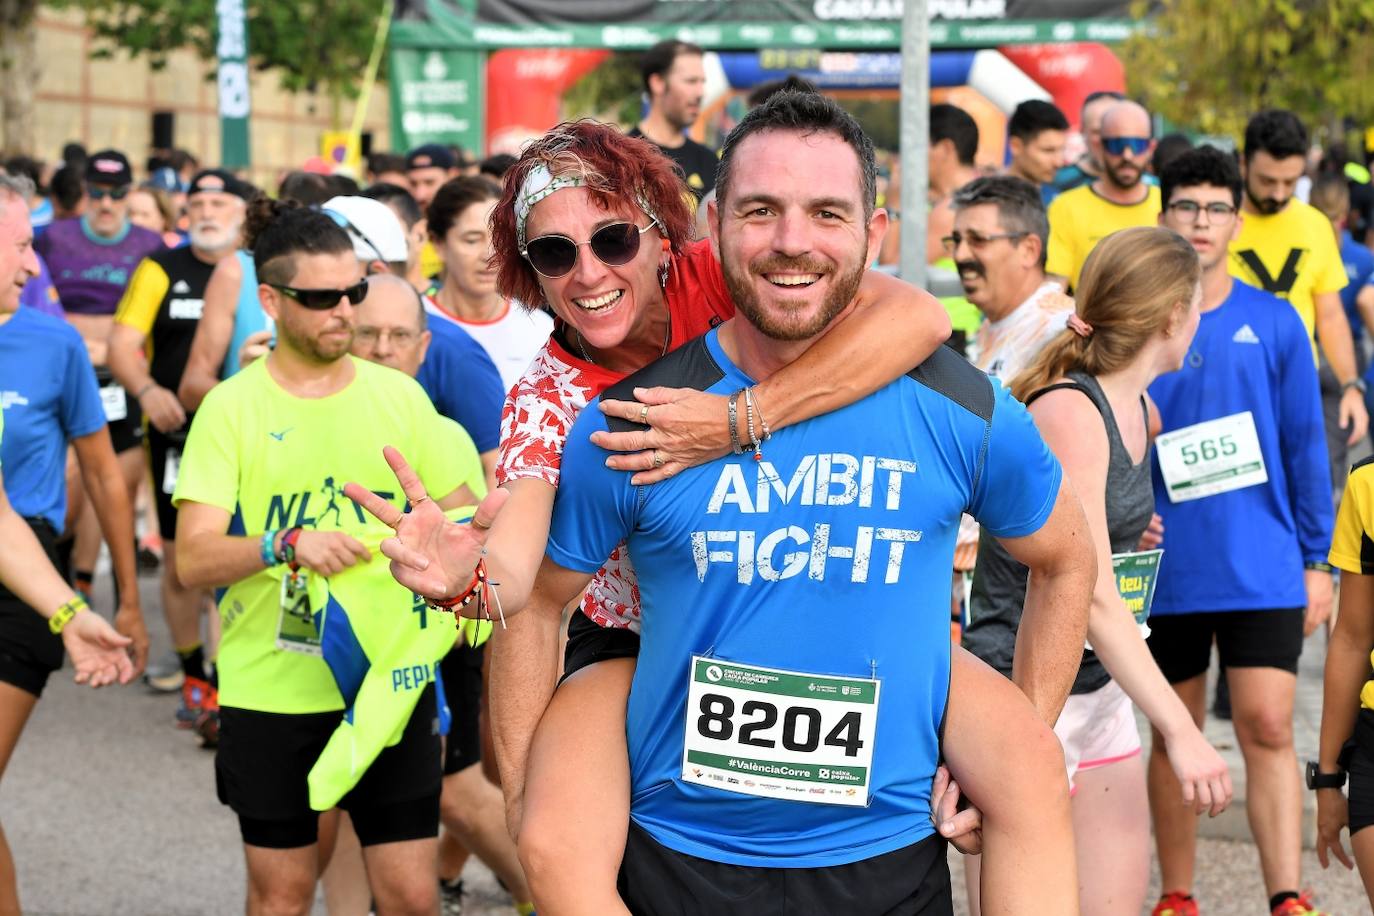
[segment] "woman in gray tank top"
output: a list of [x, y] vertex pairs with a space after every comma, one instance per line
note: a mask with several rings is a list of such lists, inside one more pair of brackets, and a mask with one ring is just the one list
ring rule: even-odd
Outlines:
[[[1180, 368], [1199, 321], [1199, 260], [1190, 244], [1169, 230], [1142, 227], [1117, 232], [1100, 242], [1086, 261], [1069, 325], [1011, 385], [1014, 395], [1026, 402], [1044, 439], [1059, 459], [1083, 506], [1098, 554], [1098, 574], [1089, 620], [1089, 643], [1069, 699], [1056, 725], [1072, 784], [1081, 909], [1085, 912], [1140, 912], [1147, 893], [1150, 851], [1150, 820], [1140, 742], [1132, 700], [1166, 738], [1169, 761], [1183, 787], [1184, 802], [1217, 815], [1229, 802], [1232, 792], [1227, 766], [1202, 735], [1187, 709], [1156, 666], [1135, 616], [1119, 592], [1112, 556], [1134, 552], [1153, 514], [1146, 389], [1157, 376]], [[1027, 571], [995, 539], [984, 536], [980, 543], [964, 646], [1009, 676], [1025, 596]], [[977, 869], [970, 869], [970, 898], [975, 897]]]

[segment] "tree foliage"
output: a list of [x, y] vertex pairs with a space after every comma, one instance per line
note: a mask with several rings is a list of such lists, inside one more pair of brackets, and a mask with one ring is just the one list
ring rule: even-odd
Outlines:
[[[257, 69], [277, 71], [288, 91], [321, 90], [339, 97], [356, 95], [366, 67], [383, 3], [379, 0], [246, 0], [250, 56]], [[65, 0], [65, 4], [86, 11], [88, 24], [99, 42], [99, 53], [108, 55], [119, 49], [146, 58], [155, 69], [165, 66], [172, 51], [190, 49], [209, 62], [216, 58], [216, 0]]]
[[569, 118], [591, 117], [631, 126], [640, 120], [643, 90], [639, 68], [639, 55], [625, 53], [614, 54], [576, 81], [563, 95], [562, 106], [564, 115]]
[[1310, 126], [1337, 125], [1347, 117], [1362, 125], [1374, 122], [1374, 0], [1136, 0], [1135, 16], [1149, 19], [1148, 27], [1128, 41], [1122, 52], [1132, 91], [1142, 96], [1151, 109], [1177, 123], [1193, 126], [1207, 133], [1239, 135], [1251, 113], [1270, 106], [1295, 110]]

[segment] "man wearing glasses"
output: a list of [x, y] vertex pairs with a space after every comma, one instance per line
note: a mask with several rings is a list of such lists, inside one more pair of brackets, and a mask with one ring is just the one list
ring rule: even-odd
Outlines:
[[[87, 205], [83, 216], [54, 221], [33, 246], [47, 264], [69, 323], [80, 332], [95, 368], [112, 442], [132, 501], [144, 471], [142, 413], [139, 405], [114, 378], [107, 366], [107, 349], [116, 309], [136, 267], [144, 258], [165, 247], [158, 233], [131, 224], [128, 214], [132, 172], [127, 158], [118, 150], [104, 150], [91, 155], [85, 171]], [[72, 557], [77, 590], [90, 595], [94, 567], [99, 551], [99, 531], [89, 507], [78, 523], [77, 545]]]
[[1082, 267], [1089, 253], [1100, 239], [1122, 229], [1155, 224], [1159, 211], [1159, 189], [1143, 180], [1154, 146], [1150, 117], [1144, 107], [1125, 100], [1106, 110], [1102, 123], [1103, 173], [1093, 182], [1060, 195], [1051, 203], [1048, 212], [1051, 233], [1048, 250], [1047, 272], [1066, 281], [1069, 288], [1076, 287]]
[[326, 214], [259, 199], [250, 209], [248, 225], [263, 308], [276, 322], [277, 343], [271, 353], [211, 390], [195, 413], [173, 499], [178, 508], [178, 574], [189, 587], [222, 587], [223, 636], [219, 654], [220, 741], [216, 762], [218, 797], [238, 815], [248, 871], [248, 912], [305, 912], [310, 906], [321, 864], [330, 858], [336, 820], [317, 812], [339, 806], [351, 814], [378, 913], [433, 914], [438, 907], [434, 870], [441, 776], [433, 671], [453, 641], [453, 630], [394, 582], [374, 551], [390, 530], [372, 523], [338, 492], [341, 481], [357, 480], [397, 507], [405, 504], [381, 452], [385, 444], [416, 451], [418, 473], [443, 510], [476, 502], [442, 436], [436, 434], [439, 418], [418, 385], [398, 372], [349, 356], [367, 286], [349, 234]]
[[[1331, 612], [1332, 578], [1324, 562], [1334, 524], [1318, 387], [1308, 336], [1293, 310], [1273, 296], [1229, 276], [1227, 250], [1251, 218], [1240, 214], [1242, 180], [1232, 157], [1206, 145], [1182, 155], [1162, 170], [1161, 187], [1165, 208], [1158, 222], [1192, 242], [1202, 264], [1201, 322], [1182, 369], [1160, 377], [1150, 388], [1164, 431], [1156, 438], [1155, 503], [1163, 522], [1164, 551], [1151, 613], [1149, 645], [1159, 666], [1199, 723], [1205, 714], [1207, 669], [1214, 638], [1231, 692], [1232, 718], [1246, 763], [1250, 817], [1271, 909], [1286, 916], [1314, 912], [1300, 897], [1301, 792], [1292, 731], [1297, 664], [1305, 632], [1314, 628]], [[1178, 787], [1156, 732], [1149, 761], [1149, 789], [1164, 895], [1154, 913], [1197, 914], [1197, 903], [1191, 899], [1197, 818], [1177, 804]]]

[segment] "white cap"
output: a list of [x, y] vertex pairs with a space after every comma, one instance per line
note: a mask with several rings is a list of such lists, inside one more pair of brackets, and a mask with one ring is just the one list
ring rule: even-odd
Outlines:
[[340, 223], [352, 240], [356, 257], [365, 262], [380, 260], [390, 263], [400, 263], [408, 261], [408, 249], [404, 227], [394, 212], [385, 203], [361, 196], [337, 196], [327, 201], [322, 209]]

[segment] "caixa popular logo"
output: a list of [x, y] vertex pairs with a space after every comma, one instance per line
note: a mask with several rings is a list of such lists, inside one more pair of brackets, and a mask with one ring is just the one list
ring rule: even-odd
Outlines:
[[[294, 527], [311, 528], [340, 528], [350, 525], [355, 518], [358, 525], [368, 525], [369, 518], [362, 508], [343, 494], [343, 484], [332, 477], [327, 477], [318, 489], [285, 494], [273, 494], [270, 498], [263, 530]], [[396, 494], [388, 491], [373, 491], [389, 503]]]

